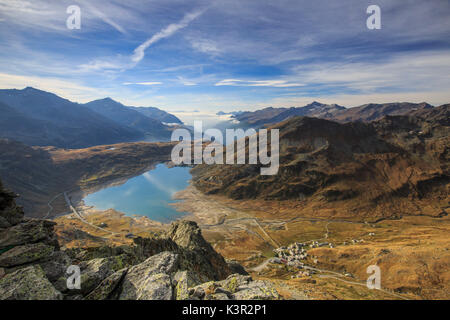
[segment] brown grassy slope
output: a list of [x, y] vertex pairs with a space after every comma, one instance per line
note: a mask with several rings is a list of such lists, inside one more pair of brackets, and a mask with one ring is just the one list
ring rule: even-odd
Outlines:
[[154, 143], [138, 142], [136, 143], [124, 143], [112, 145], [97, 146], [83, 149], [72, 149], [68, 150], [64, 149], [47, 148], [55, 164], [64, 172], [76, 174], [76, 185], [85, 188], [94, 187], [113, 180], [137, 175], [149, 168], [149, 167], [158, 163], [170, 161], [170, 153], [173, 147], [173, 143]]
[[[397, 293], [406, 293], [414, 298], [431, 299], [448, 299], [450, 291], [450, 240], [448, 236], [450, 229], [450, 221], [449, 217], [438, 219], [426, 217], [406, 217], [400, 220], [384, 221], [373, 226], [363, 225], [353, 225], [334, 223], [328, 224], [329, 234], [327, 241], [335, 244], [335, 249], [326, 247], [310, 249], [308, 263], [320, 269], [330, 270], [341, 273], [350, 273], [354, 278], [349, 280], [364, 283], [368, 276], [367, 267], [371, 265], [378, 265], [381, 270], [381, 286]], [[364, 239], [363, 243], [352, 244], [350, 239]], [[331, 289], [330, 293], [337, 294]], [[347, 245], [342, 245], [345, 240]], [[316, 263], [312, 262], [316, 259]]]
[[127, 234], [131, 233], [136, 236], [147, 237], [151, 237], [157, 231], [163, 230], [163, 226], [159, 223], [151, 221], [145, 217], [128, 216], [113, 209], [95, 212], [87, 215], [83, 212], [84, 219], [95, 226], [101, 226], [103, 230], [90, 226], [79, 219], [73, 214], [61, 216], [54, 219], [57, 224], [55, 229], [60, 245], [70, 248], [77, 247], [96, 247], [104, 245], [108, 245], [112, 246], [129, 244], [133, 243], [132, 239], [126, 237]]

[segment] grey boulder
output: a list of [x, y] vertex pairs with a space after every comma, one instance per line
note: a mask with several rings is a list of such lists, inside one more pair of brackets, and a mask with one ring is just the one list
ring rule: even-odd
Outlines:
[[46, 277], [44, 272], [40, 266], [36, 265], [32, 265], [18, 270], [12, 273], [6, 275], [0, 279], [0, 300], [62, 300], [62, 294], [56, 290]]
[[179, 263], [178, 259], [178, 255], [170, 252], [163, 252], [149, 258], [143, 262], [130, 268], [122, 283], [122, 291], [119, 297], [120, 300], [143, 300], [166, 299], [172, 299], [173, 294], [172, 283], [170, 275], [176, 271]]

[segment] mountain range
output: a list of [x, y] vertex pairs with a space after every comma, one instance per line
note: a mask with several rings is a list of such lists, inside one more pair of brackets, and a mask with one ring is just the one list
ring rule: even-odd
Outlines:
[[106, 99], [95, 100], [84, 105], [96, 113], [98, 113], [107, 118], [118, 123], [123, 126], [131, 128], [144, 134], [150, 135], [155, 138], [159, 137], [163, 137], [167, 135], [168, 129], [166, 125], [162, 124], [162, 122], [154, 118], [150, 118], [135, 110], [127, 107], [120, 103], [109, 98], [104, 98]]
[[[100, 99], [83, 104], [75, 103], [49, 92], [28, 87], [22, 90], [12, 89], [6, 89], [0, 90], [0, 137], [13, 139], [29, 145], [45, 146], [50, 145], [62, 148], [81, 148], [98, 145], [141, 140], [152, 141], [168, 141], [175, 125], [182, 125], [182, 121], [173, 115], [154, 107], [140, 107], [126, 106], [110, 98]], [[358, 107], [348, 108], [335, 104], [325, 104], [315, 101], [303, 107], [277, 108], [270, 107], [255, 111], [244, 111], [225, 113], [220, 111], [217, 115], [230, 114], [234, 119], [239, 121], [239, 126], [255, 128], [269, 126], [295, 117], [303, 116], [326, 119], [342, 123], [358, 121], [367, 122], [379, 120], [385, 116], [392, 115], [402, 115], [419, 110], [427, 110], [434, 107], [426, 103], [406, 103], [366, 104]], [[227, 126], [237, 126], [228, 122]]]
[[48, 92], [28, 87], [22, 90], [12, 89], [6, 89], [0, 90], [0, 109], [2, 116], [0, 120], [0, 137], [14, 139], [30, 145], [36, 145], [40, 146], [49, 145], [66, 148], [78, 148], [129, 141], [134, 141], [146, 138], [163, 141], [169, 140], [172, 128], [162, 123], [168, 119], [176, 123], [182, 122], [174, 116], [156, 108], [152, 108], [149, 112], [143, 111], [139, 112], [133, 107], [128, 107], [109, 98], [94, 101], [84, 104], [75, 103]]
[[402, 115], [415, 110], [426, 109], [432, 108], [432, 106], [426, 103], [396, 103], [374, 104], [366, 104], [358, 107], [348, 108], [335, 104], [325, 104], [315, 101], [303, 107], [279, 108], [270, 107], [254, 111], [239, 112], [232, 115], [233, 117], [245, 126], [261, 127], [281, 122], [294, 117], [303, 116], [326, 119], [341, 122], [361, 121], [365, 122], [379, 120], [385, 116], [390, 115]]
[[[260, 165], [198, 165], [193, 168], [193, 185], [205, 193], [224, 195], [234, 199], [257, 200], [259, 205], [265, 201], [281, 201], [280, 206], [295, 203], [298, 212], [316, 216], [319, 212], [327, 217], [354, 219], [366, 218], [373, 221], [378, 219], [398, 217], [404, 215], [426, 215], [437, 216], [444, 215], [449, 206], [448, 189], [450, 182], [450, 155], [448, 146], [450, 145], [450, 104], [433, 108], [420, 104], [413, 108], [408, 106], [411, 111], [405, 115], [385, 116], [381, 119], [370, 122], [355, 121], [342, 123], [319, 118], [303, 117], [294, 117], [269, 127], [279, 129], [280, 137], [280, 167], [278, 173], [272, 176], [260, 176]], [[360, 109], [372, 108], [370, 104], [366, 106]]]

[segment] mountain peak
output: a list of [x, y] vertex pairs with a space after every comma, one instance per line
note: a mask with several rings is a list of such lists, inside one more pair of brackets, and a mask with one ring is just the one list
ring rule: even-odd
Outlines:
[[92, 104], [101, 103], [111, 105], [119, 105], [123, 106], [123, 104], [115, 100], [110, 97], [106, 97], [106, 98], [99, 99], [91, 101], [87, 104]]
[[319, 107], [323, 106], [325, 105], [317, 101], [313, 101], [313, 102], [304, 106], [305, 107], [314, 107], [312, 108]]
[[33, 87], [29, 86], [28, 86], [23, 89], [22, 90], [22, 91], [29, 92], [45, 92], [45, 91], [37, 89]]
[[26, 96], [30, 95], [31, 96], [53, 97], [59, 97], [57, 98], [64, 100], [68, 100], [64, 98], [62, 98], [51, 92], [46, 91], [29, 86], [28, 86], [21, 90], [17, 90], [18, 92], [26, 95]]
[[118, 102], [116, 101], [110, 97], [105, 97], [105, 98], [97, 100], [97, 101], [112, 102]]

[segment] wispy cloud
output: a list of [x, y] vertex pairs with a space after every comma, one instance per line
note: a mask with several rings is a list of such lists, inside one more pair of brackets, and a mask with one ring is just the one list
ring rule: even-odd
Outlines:
[[432, 51], [415, 53], [397, 54], [383, 61], [372, 61], [348, 63], [326, 62], [318, 64], [300, 65], [293, 68], [293, 72], [297, 78], [300, 78], [308, 84], [335, 85], [343, 86], [350, 90], [356, 90], [364, 92], [374, 92], [378, 90], [383, 90], [416, 91], [431, 90], [429, 91], [444, 90], [450, 88], [450, 66], [449, 51], [445, 51]]
[[194, 70], [199, 69], [197, 70], [202, 70], [204, 66], [208, 65], [206, 64], [191, 64], [187, 65], [182, 65], [170, 67], [159, 69], [152, 70], [152, 71], [157, 72], [167, 73], [168, 72], [176, 72], [184, 70]]
[[124, 82], [123, 85], [141, 85], [148, 86], [157, 85], [161, 85], [162, 83], [163, 82], [155, 81], [153, 82]]
[[216, 83], [215, 86], [238, 86], [261, 87], [276, 87], [280, 88], [287, 87], [298, 87], [303, 86], [306, 84], [295, 82], [291, 82], [284, 80], [249, 80], [229, 79], [225, 79]]
[[[130, 24], [134, 24], [137, 16], [132, 9], [126, 7], [118, 1], [113, 0], [105, 1], [101, 0], [95, 1], [96, 6], [91, 5], [93, 1], [79, 0], [66, 1], [44, 0], [2, 0], [0, 3], [0, 13], [1, 19], [13, 25], [24, 26], [31, 28], [38, 28], [44, 32], [53, 32], [64, 33], [76, 37], [83, 33], [95, 30], [103, 29], [101, 21], [123, 34], [128, 34], [122, 25], [126, 20]], [[82, 29], [76, 32], [69, 32], [66, 26], [65, 21], [68, 16], [66, 10], [68, 6], [74, 4], [79, 5], [81, 9], [81, 13]], [[18, 32], [14, 28], [11, 32]]]
[[202, 9], [186, 14], [183, 19], [176, 23], [171, 24], [164, 28], [140, 45], [135, 49], [131, 59], [134, 63], [138, 63], [144, 58], [145, 54], [145, 50], [155, 43], [162, 39], [167, 38], [171, 36], [181, 29], [186, 27], [194, 20], [204, 13], [205, 9]]
[[52, 78], [35, 76], [27, 76], [3, 73], [0, 73], [0, 88], [16, 88], [21, 89], [25, 87], [30, 86], [43, 90], [52, 92], [77, 102], [85, 102], [96, 99], [100, 96], [107, 96], [108, 94], [101, 90], [82, 85], [69, 81], [56, 78]]
[[[60, 4], [51, 4], [39, 1], [15, 0], [9, 1], [0, 1], [0, 15], [2, 16], [2, 20], [6, 22], [12, 22], [17, 25], [38, 28], [46, 30], [59, 31], [67, 30], [66, 26], [63, 24], [58, 25], [59, 12], [65, 12], [65, 8]], [[14, 32], [16, 30], [10, 30], [10, 32]]]
[[197, 85], [197, 83], [191, 80], [185, 79], [184, 77], [180, 76], [177, 77], [177, 78], [179, 82], [186, 86], [193, 86]]
[[445, 91], [438, 91], [434, 92], [424, 91], [416, 91], [414, 92], [375, 93], [370, 94], [366, 93], [347, 94], [343, 93], [315, 96], [309, 95], [294, 97], [278, 97], [264, 101], [261, 101], [255, 108], [255, 104], [251, 104], [245, 109], [254, 110], [266, 107], [276, 107], [299, 106], [303, 106], [314, 101], [330, 104], [336, 103], [346, 107], [354, 107], [369, 103], [411, 102], [416, 103], [426, 102], [436, 106], [449, 103], [449, 94]]
[[81, 4], [89, 10], [90, 10], [92, 14], [93, 14], [109, 25], [116, 29], [118, 31], [123, 34], [128, 34], [124, 28], [117, 23], [115, 22], [109, 17], [106, 14], [99, 10], [90, 3], [88, 1], [82, 0], [77, 0], [75, 1]]
[[117, 57], [103, 58], [99, 59], [95, 59], [87, 63], [78, 66], [78, 71], [83, 72], [111, 71], [124, 71], [129, 68], [134, 67], [133, 66], [126, 57], [120, 56], [115, 56]]
[[179, 22], [170, 24], [151, 37], [134, 49], [133, 54], [130, 56], [119, 55], [112, 57], [96, 59], [85, 64], [80, 65], [79, 69], [86, 72], [99, 71], [117, 71], [122, 72], [128, 69], [134, 68], [145, 56], [145, 50], [149, 48], [149, 47], [162, 39], [167, 38], [173, 35], [178, 31], [186, 27], [194, 20], [204, 13], [206, 9], [202, 9], [191, 12], [185, 15]]
[[196, 50], [210, 55], [215, 56], [221, 53], [222, 51], [220, 48], [219, 44], [212, 40], [199, 38], [197, 37], [189, 37], [188, 39], [190, 42], [192, 47]]
[[45, 15], [49, 14], [49, 12], [42, 9], [39, 5], [40, 4], [35, 4], [30, 1], [22, 0], [12, 0], [8, 1], [1, 1], [0, 4], [0, 8], [1, 8], [3, 12], [22, 13]]

